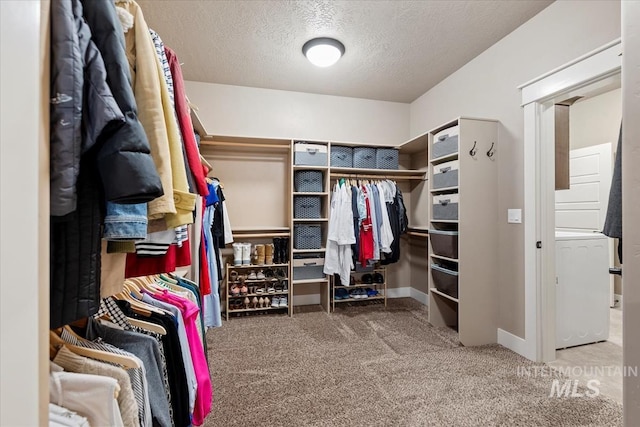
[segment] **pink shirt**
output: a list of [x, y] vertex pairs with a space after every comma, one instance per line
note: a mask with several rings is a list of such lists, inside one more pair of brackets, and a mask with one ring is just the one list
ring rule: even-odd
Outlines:
[[198, 387], [192, 421], [194, 425], [202, 425], [206, 416], [211, 410], [213, 394], [212, 386], [206, 357], [196, 324], [196, 321], [199, 309], [193, 302], [164, 290], [153, 295], [157, 299], [171, 304], [177, 307], [182, 312], [187, 338], [189, 344]]

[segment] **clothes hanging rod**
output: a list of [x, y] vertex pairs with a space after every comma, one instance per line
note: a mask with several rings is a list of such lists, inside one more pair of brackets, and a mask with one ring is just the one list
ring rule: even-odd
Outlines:
[[234, 233], [234, 239], [242, 240], [247, 239], [267, 238], [278, 237], [290, 237], [290, 233]]
[[277, 144], [264, 144], [256, 143], [236, 142], [216, 141], [206, 140], [202, 140], [200, 145], [213, 146], [241, 147], [254, 148], [274, 149], [278, 149], [289, 150], [291, 145]]
[[362, 179], [366, 179], [383, 180], [387, 179], [394, 180], [426, 180], [424, 176], [416, 175], [393, 175], [389, 174], [385, 175], [363, 174], [357, 174], [332, 173], [332, 178]]

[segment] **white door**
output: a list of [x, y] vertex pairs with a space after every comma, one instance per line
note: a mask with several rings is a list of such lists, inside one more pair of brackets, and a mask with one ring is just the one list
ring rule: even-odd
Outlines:
[[[609, 193], [612, 177], [613, 160], [612, 153], [612, 142], [579, 149], [570, 150], [570, 190], [556, 190], [556, 230], [596, 232], [602, 231], [604, 225], [608, 204]], [[614, 265], [613, 239], [609, 239], [609, 267]], [[610, 275], [610, 306], [614, 306], [614, 278]]]

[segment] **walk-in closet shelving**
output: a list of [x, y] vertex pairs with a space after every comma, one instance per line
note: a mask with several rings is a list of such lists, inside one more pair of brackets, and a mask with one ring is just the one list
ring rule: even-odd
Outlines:
[[292, 236], [290, 241], [291, 285], [291, 300], [297, 294], [303, 296], [313, 289], [320, 289], [321, 303], [325, 310], [329, 311], [328, 280], [322, 271], [324, 263], [326, 237], [327, 233], [330, 198], [329, 171], [329, 143], [325, 141], [308, 141], [292, 140], [290, 151], [290, 179], [291, 193], [289, 209], [290, 224]]
[[497, 342], [497, 277], [499, 268], [497, 258], [498, 207], [496, 190], [497, 176], [498, 123], [492, 120], [465, 118], [458, 118], [429, 132], [429, 231], [428, 247], [429, 267], [429, 322], [435, 326], [448, 326], [457, 330], [460, 342], [464, 345], [478, 345]]

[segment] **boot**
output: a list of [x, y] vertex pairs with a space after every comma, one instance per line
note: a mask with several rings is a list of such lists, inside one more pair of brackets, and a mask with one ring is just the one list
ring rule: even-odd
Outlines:
[[250, 265], [251, 263], [251, 243], [242, 243], [242, 265]]
[[287, 237], [281, 239], [281, 263], [288, 263], [289, 261], [289, 243], [290, 239]]
[[264, 265], [265, 263], [265, 245], [263, 244], [256, 244], [255, 247], [256, 248], [257, 260], [256, 264], [259, 265]]
[[234, 263], [233, 261], [234, 266], [238, 266], [242, 264], [243, 254], [243, 244], [241, 243], [234, 243], [232, 244], [234, 257]]
[[265, 247], [265, 264], [269, 265], [273, 264], [274, 258], [274, 244], [266, 244]]
[[282, 263], [281, 260], [280, 254], [281, 240], [283, 239], [275, 237], [277, 238], [273, 238], [274, 253], [274, 257], [273, 261], [276, 265]]

